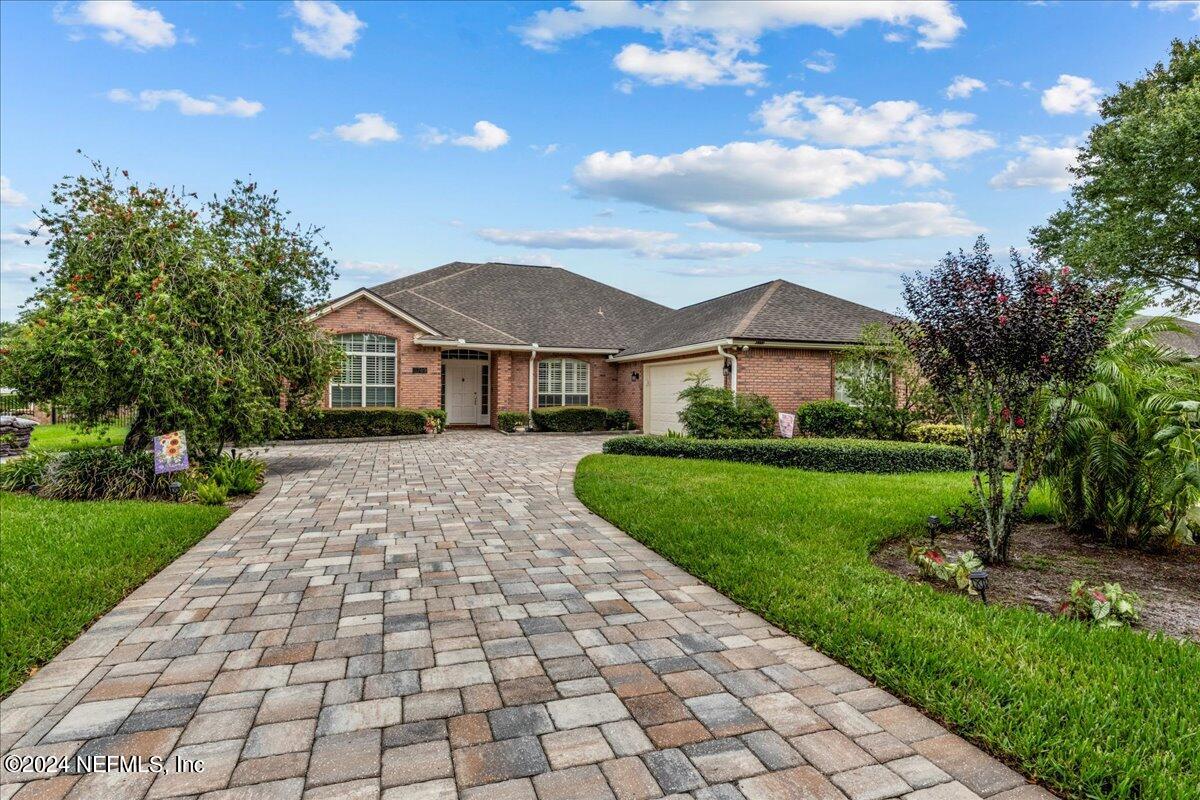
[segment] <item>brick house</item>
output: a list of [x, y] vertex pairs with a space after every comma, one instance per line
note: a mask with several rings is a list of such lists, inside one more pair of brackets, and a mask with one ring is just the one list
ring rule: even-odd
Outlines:
[[590, 405], [627, 409], [637, 425], [654, 434], [677, 428], [678, 396], [690, 371], [707, 369], [715, 384], [766, 395], [779, 411], [793, 411], [801, 403], [837, 395], [837, 351], [855, 343], [864, 324], [894, 320], [893, 316], [779, 279], [676, 310], [559, 268], [493, 263], [454, 262], [369, 288], [362, 288], [314, 309], [311, 317], [338, 339], [346, 353], [345, 366], [326, 391], [326, 407], [396, 406], [445, 408], [451, 425], [495, 426], [498, 411], [525, 411], [539, 406]]

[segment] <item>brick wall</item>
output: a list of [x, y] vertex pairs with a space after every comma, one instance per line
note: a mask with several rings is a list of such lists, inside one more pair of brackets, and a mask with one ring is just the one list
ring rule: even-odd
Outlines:
[[750, 351], [737, 353], [739, 370], [738, 390], [767, 396], [778, 412], [793, 413], [801, 403], [832, 398], [834, 351], [751, 347]]
[[[384, 310], [368, 300], [360, 298], [320, 318], [317, 323], [332, 334], [367, 333], [386, 335], [397, 340], [397, 402], [400, 406], [413, 408], [440, 407], [441, 377], [440, 350], [413, 344], [413, 336], [419, 332], [415, 327]], [[424, 374], [412, 374], [413, 367], [423, 367], [428, 371]], [[326, 389], [323, 404], [327, 407], [330, 400]]]

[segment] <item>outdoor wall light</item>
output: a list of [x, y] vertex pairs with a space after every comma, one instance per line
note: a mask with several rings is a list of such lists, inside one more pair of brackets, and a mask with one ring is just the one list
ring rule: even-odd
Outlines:
[[635, 382], [639, 380], [640, 376], [640, 373], [634, 370], [631, 374], [631, 382]]
[[970, 586], [979, 593], [983, 604], [987, 605], [986, 592], [989, 581], [989, 574], [985, 568], [980, 570], [973, 571], [969, 574]]
[[940, 519], [937, 515], [932, 515], [927, 518], [927, 523], [929, 534], [930, 547], [934, 547], [937, 531], [940, 526]]

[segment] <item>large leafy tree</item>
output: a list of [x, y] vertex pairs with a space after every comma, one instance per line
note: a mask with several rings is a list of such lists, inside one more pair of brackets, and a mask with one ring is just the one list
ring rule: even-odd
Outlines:
[[283, 406], [311, 404], [336, 368], [340, 357], [331, 342], [306, 316], [306, 309], [326, 296], [335, 271], [319, 229], [290, 225], [274, 194], [261, 192], [254, 183], [236, 182], [227, 195], [200, 204], [194, 196], [157, 186], [142, 187], [96, 164], [94, 174], [64, 180], [53, 188], [51, 204], [38, 213], [48, 244], [48, 264], [41, 284], [21, 313], [17, 330], [6, 337], [0, 359], [0, 380], [34, 402], [55, 401], [70, 408], [82, 427], [103, 426], [122, 408], [134, 408], [133, 423], [124, 444], [126, 450], [143, 449], [157, 433], [184, 428], [192, 446], [203, 455], [219, 452], [226, 444], [256, 442], [280, 434], [291, 424]]
[[1032, 232], [1032, 240], [1045, 257], [1096, 276], [1118, 279], [1164, 297], [1183, 314], [1200, 310], [1200, 39], [1173, 42], [1169, 63], [1157, 65], [1136, 83], [1119, 85], [1117, 91], [1099, 104], [1103, 122], [1092, 129], [1073, 172], [1077, 178], [1068, 205]]
[[933, 389], [963, 425], [974, 476], [973, 485], [986, 535], [986, 551], [989, 562], [1008, 561], [1010, 536], [1066, 418], [1066, 409], [1090, 378], [1097, 353], [1105, 346], [1120, 296], [1116, 290], [1072, 274], [1068, 267], [1056, 270], [1012, 252], [1010, 269], [997, 268], [986, 241], [981, 236], [972, 252], [949, 253], [932, 272], [904, 278], [904, 296], [912, 323], [897, 328]]

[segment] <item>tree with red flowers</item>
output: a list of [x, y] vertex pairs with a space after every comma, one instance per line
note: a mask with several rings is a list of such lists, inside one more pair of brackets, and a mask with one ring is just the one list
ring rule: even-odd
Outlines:
[[[1096, 354], [1105, 346], [1120, 296], [1118, 288], [1075, 275], [1068, 268], [1054, 269], [1012, 251], [1009, 269], [997, 268], [985, 238], [979, 237], [972, 252], [949, 253], [931, 273], [904, 278], [904, 297], [911, 320], [898, 329], [935, 392], [964, 426], [973, 472], [974, 493], [981, 509], [988, 562], [1007, 562], [1011, 533], [1042, 470], [1044, 460], [1064, 422], [1064, 412], [1077, 392], [1090, 381]], [[1013, 471], [1012, 481], [1005, 481], [1006, 469]]]
[[335, 271], [319, 229], [290, 224], [275, 195], [238, 181], [227, 195], [200, 204], [194, 196], [161, 186], [141, 186], [96, 164], [94, 174], [63, 180], [52, 189], [52, 202], [38, 212], [40, 235], [47, 239], [47, 266], [15, 329], [5, 336], [0, 351], [0, 381], [34, 402], [55, 401], [71, 409], [75, 422], [85, 429], [110, 423], [120, 409], [133, 408], [133, 422], [124, 444], [127, 451], [145, 448], [155, 435], [184, 428], [190, 445], [202, 455], [218, 453], [225, 444], [258, 442], [282, 434], [293, 423], [280, 405], [281, 392], [298, 405], [314, 402], [341, 361], [339, 350], [307, 316], [308, 307], [326, 296]]

